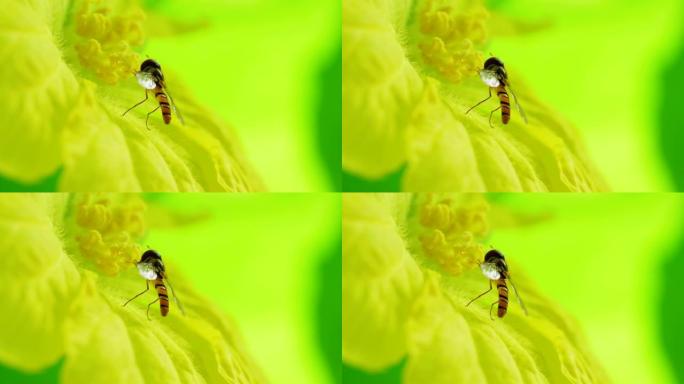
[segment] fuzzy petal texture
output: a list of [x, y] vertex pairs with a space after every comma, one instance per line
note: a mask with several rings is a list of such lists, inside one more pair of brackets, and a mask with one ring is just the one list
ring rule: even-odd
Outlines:
[[408, 195], [374, 195], [368, 194], [350, 195], [346, 194], [343, 201], [343, 268], [342, 291], [342, 353], [345, 361], [372, 371], [382, 369], [396, 362], [406, 354], [406, 347], [403, 335], [411, 304], [422, 284], [422, 273], [410, 255], [400, 234], [397, 212], [407, 209]]
[[342, 95], [343, 118], [342, 122], [343, 168], [367, 178], [377, 178], [396, 169], [405, 161], [404, 144], [404, 130], [409, 121], [412, 106], [420, 95], [422, 81], [406, 56], [404, 49], [399, 43], [402, 25], [408, 16], [408, 2], [343, 0]]
[[146, 318], [147, 304], [155, 300], [153, 289], [124, 308], [121, 303], [142, 290], [144, 284], [137, 272], [132, 270], [114, 279], [87, 273], [66, 326], [67, 343], [66, 362], [62, 375], [63, 383], [99, 382], [104, 383], [161, 383], [165, 382], [228, 383], [254, 383], [264, 381], [249, 359], [243, 358], [246, 352], [239, 336], [229, 329], [235, 326], [226, 322], [212, 305], [192, 292], [190, 288], [179, 279], [174, 280], [174, 289], [184, 293], [182, 300], [188, 315], [181, 317], [176, 306], [172, 306], [171, 311], [176, 313], [161, 319], [158, 302], [152, 305], [150, 312], [151, 321]]
[[67, 118], [79, 92], [78, 83], [75, 76], [64, 60], [59, 41], [62, 31], [62, 24], [67, 8], [67, 1], [7, 1], [3, 6], [3, 10], [0, 14], [0, 52], [5, 59], [0, 67], [0, 97], [3, 101], [0, 105], [0, 132], [3, 138], [0, 142], [0, 173], [23, 182], [34, 182], [54, 172], [60, 164], [60, 131], [66, 126]]
[[519, 290], [525, 293], [525, 301], [531, 314], [525, 317], [512, 293], [509, 312], [504, 319], [491, 320], [489, 312], [491, 302], [496, 301], [497, 297], [494, 291], [468, 307], [464, 305], [486, 289], [486, 281], [478, 271], [472, 271], [457, 279], [442, 277], [436, 272], [429, 273], [421, 295], [415, 302], [409, 326], [409, 357], [403, 381], [408, 384], [430, 382], [435, 384], [461, 382], [514, 383], [542, 382], [563, 383], [586, 383], [609, 382], [604, 372], [588, 350], [586, 342], [577, 331], [578, 326], [550, 301], [542, 296], [524, 278], [516, 280]]
[[[63, 133], [64, 141], [64, 174], [60, 181], [60, 190], [133, 191], [249, 191], [262, 184], [253, 182], [259, 179], [249, 167], [243, 167], [244, 161], [240, 148], [234, 144], [236, 139], [230, 130], [211, 117], [211, 113], [186, 96], [180, 98], [186, 108], [183, 111], [186, 125], [176, 124], [162, 126], [160, 116], [154, 115], [150, 118], [151, 130], [144, 129], [146, 112], [145, 105], [123, 117], [117, 112], [126, 108], [124, 101], [114, 107], [102, 102], [94, 83], [84, 80], [78, 106], [72, 114], [69, 126]], [[131, 80], [124, 86], [127, 97], [134, 105], [136, 99], [144, 96], [142, 89]]]
[[64, 250], [59, 230], [66, 201], [64, 195], [2, 195], [0, 199], [0, 231], [3, 235], [0, 239], [0, 284], [0, 305], [6, 315], [0, 316], [0, 359], [3, 363], [28, 371], [37, 371], [56, 362], [64, 352], [64, 339], [63, 324], [68, 315], [68, 307], [78, 291], [80, 274]]
[[551, 191], [584, 192], [604, 190], [606, 186], [590, 163], [576, 131], [539, 101], [524, 87], [519, 87], [520, 97], [527, 101], [525, 107], [530, 118], [529, 125], [515, 118], [504, 127], [499, 124], [500, 117], [495, 114], [493, 118], [497, 125], [492, 128], [489, 124], [489, 113], [487, 109], [475, 110], [467, 115], [463, 113], [487, 92], [478, 79], [463, 82], [458, 88], [458, 97], [444, 87], [440, 91], [438, 81], [429, 81], [422, 99], [415, 111], [407, 135], [411, 137], [408, 141], [409, 165], [403, 180], [403, 189], [417, 191]]

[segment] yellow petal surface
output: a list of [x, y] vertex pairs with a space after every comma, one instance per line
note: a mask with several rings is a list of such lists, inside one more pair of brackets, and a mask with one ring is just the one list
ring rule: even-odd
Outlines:
[[100, 89], [92, 82], [84, 81], [83, 91], [68, 127], [64, 132], [64, 173], [59, 185], [60, 189], [79, 191], [246, 191], [263, 189], [261, 183], [244, 158], [231, 130], [213, 118], [210, 113], [182, 94], [179, 99], [183, 106], [185, 126], [172, 119], [171, 125], [164, 125], [158, 111], [149, 118], [150, 129], [146, 129], [145, 120], [147, 111], [155, 108], [153, 99], [122, 117], [121, 112], [144, 97], [144, 91], [132, 79], [116, 89], [122, 100], [115, 103], [106, 102], [108, 89]]
[[182, 300], [186, 312], [185, 316], [180, 313], [175, 302], [171, 301], [168, 317], [161, 317], [158, 302], [152, 305], [150, 311], [151, 320], [147, 320], [147, 305], [157, 298], [153, 288], [123, 308], [125, 301], [145, 288], [144, 280], [132, 269], [114, 278], [86, 273], [78, 298], [74, 304], [67, 325], [67, 346], [65, 367], [62, 373], [62, 382], [67, 383], [96, 382], [109, 383], [155, 383], [178, 382], [209, 383], [257, 383], [265, 382], [258, 369], [253, 365], [233, 324], [214, 309], [210, 303], [196, 295], [181, 279], [173, 279], [175, 290], [183, 293]]
[[400, 167], [405, 160], [404, 145], [404, 130], [409, 121], [412, 108], [420, 94], [422, 81], [408, 59], [400, 41], [410, 7], [410, 1], [381, 1], [343, 0], [342, 95], [343, 118], [342, 123], [342, 160], [344, 169], [367, 178], [376, 178]]
[[78, 270], [63, 249], [63, 244], [59, 234], [62, 227], [62, 219], [67, 196], [61, 194], [43, 195], [3, 195], [0, 199], [0, 263], [0, 305], [4, 314], [0, 319], [0, 362], [27, 371], [38, 371], [56, 362], [64, 353], [64, 337], [63, 324], [68, 314], [69, 305], [78, 290], [80, 278]]
[[413, 191], [561, 191], [578, 192], [601, 191], [607, 188], [589, 160], [577, 131], [547, 106], [536, 99], [527, 88], [517, 85], [518, 98], [524, 101], [529, 124], [525, 124], [513, 107], [511, 121], [506, 125], [501, 124], [500, 115], [496, 113], [492, 116], [492, 127], [489, 123], [490, 110], [499, 105], [493, 99], [465, 115], [466, 110], [487, 96], [487, 87], [478, 79], [472, 78], [456, 86], [441, 85], [435, 81], [430, 81], [420, 102], [414, 113], [408, 133], [410, 140], [408, 146], [409, 165], [403, 183], [403, 189]]
[[21, 182], [32, 183], [55, 172], [60, 164], [60, 131], [66, 125], [68, 114], [78, 94], [78, 82], [64, 60], [60, 45], [62, 34], [61, 28], [67, 9], [68, 1], [13, 1], [3, 2], [3, 9], [0, 13], [0, 53], [4, 59], [0, 69], [0, 132], [3, 138], [0, 142], [0, 173]]
[[401, 233], [411, 196], [400, 194], [377, 195], [373, 194], [345, 194], [343, 198], [343, 254], [342, 277], [342, 353], [344, 362], [367, 370], [376, 371], [398, 362], [406, 353], [405, 335], [405, 325], [413, 299], [419, 292], [423, 280], [421, 271], [409, 253]]
[[495, 289], [468, 307], [466, 303], [487, 289], [487, 281], [478, 270], [472, 270], [458, 277], [444, 276], [437, 272], [428, 273], [425, 285], [412, 310], [408, 328], [409, 357], [405, 372], [404, 380], [407, 384], [420, 383], [486, 382], [491, 383], [521, 383], [540, 382], [563, 383], [590, 383], [607, 382], [607, 378], [590, 353], [578, 327], [572, 319], [542, 295], [521, 275], [515, 280], [529, 310], [529, 316], [524, 315], [511, 288], [509, 313], [502, 319], [496, 317], [496, 305], [493, 312], [495, 320], [491, 320], [489, 312], [491, 303], [497, 300]]
[[421, 191], [483, 191], [487, 189], [484, 178], [480, 171], [477, 156], [465, 126], [457, 119], [449, 108], [442, 103], [435, 80], [428, 80], [418, 108], [414, 112], [412, 121], [406, 132], [408, 166], [402, 181], [404, 190]]

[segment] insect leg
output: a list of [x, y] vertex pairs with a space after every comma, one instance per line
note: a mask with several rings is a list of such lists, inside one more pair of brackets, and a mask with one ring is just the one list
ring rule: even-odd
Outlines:
[[122, 305], [125, 306], [131, 301], [143, 294], [149, 290], [149, 280], [146, 280], [146, 289], [133, 297], [133, 298], [130, 299], [125, 303]]
[[123, 116], [128, 112], [134, 108], [145, 102], [148, 98], [148, 93], [146, 88], [145, 91], [145, 98], [141, 101], [136, 104], [124, 112], [122, 115]]
[[491, 128], [495, 128], [494, 127], [491, 121], [492, 119], [493, 114], [502, 107], [500, 106], [491, 111], [489, 119], [489, 124]]
[[498, 299], [497, 301], [491, 304], [490, 309], [490, 318], [493, 322], [494, 318], [492, 315], [492, 311], [494, 307], [498, 302]]
[[490, 291], [492, 290], [492, 282], [493, 281], [489, 280], [489, 289], [476, 297], [466, 304], [466, 307], [470, 305], [473, 302], [489, 292]]
[[160, 106], [157, 106], [156, 108], [148, 113], [146, 119], [146, 128], [149, 130], [148, 122], [150, 115], [160, 108]]
[[466, 111], [466, 115], [467, 114], [473, 109], [486, 101], [490, 98], [491, 98], [491, 87], [487, 89], [489, 89], [489, 93], [488, 97], [478, 103]]
[[147, 316], [148, 320], [152, 320], [151, 319], [149, 315], [149, 311], [151, 306], [160, 300], [159, 299], [158, 297], [157, 299], [152, 302], [148, 304], [147, 311]]

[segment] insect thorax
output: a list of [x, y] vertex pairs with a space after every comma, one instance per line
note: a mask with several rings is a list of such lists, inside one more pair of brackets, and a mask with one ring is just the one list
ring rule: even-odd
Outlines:
[[484, 260], [486, 263], [495, 265], [498, 272], [504, 277], [507, 271], [508, 271], [504, 256], [499, 251], [492, 249], [486, 253]]
[[151, 59], [147, 59], [141, 64], [140, 68], [140, 72], [146, 74], [155, 81], [157, 85], [161, 86], [164, 80], [163, 74], [160, 65], [155, 61]]
[[139, 264], [145, 264], [149, 265], [152, 270], [159, 276], [157, 277], [163, 277], [164, 271], [165, 273], [165, 268], [160, 255], [156, 251], [152, 250], [148, 250], [143, 253]]
[[485, 71], [491, 72], [502, 84], [502, 85], [506, 85], [507, 75], [503, 63], [498, 59], [494, 57], [490, 57], [490, 58], [486, 60], [484, 64], [483, 69]]

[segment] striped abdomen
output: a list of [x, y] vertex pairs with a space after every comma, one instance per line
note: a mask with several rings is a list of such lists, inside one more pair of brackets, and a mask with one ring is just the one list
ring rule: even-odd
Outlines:
[[169, 124], [171, 120], [171, 111], [169, 101], [167, 96], [162, 87], [158, 86], [154, 90], [156, 100], [158, 101], [160, 106], [165, 124]]
[[507, 311], [508, 301], [508, 290], [507, 285], [505, 279], [498, 279], [497, 282], [497, 288], [499, 297], [497, 314], [499, 318], [504, 317]]
[[155, 288], [157, 292], [159, 297], [160, 307], [160, 311], [162, 316], [167, 316], [169, 309], [169, 304], [167, 290], [162, 278], [157, 278], [155, 281]]
[[509, 97], [504, 85], [503, 84], [496, 87], [497, 95], [500, 101], [501, 107], [502, 120], [503, 124], [507, 124], [510, 119], [510, 106]]

